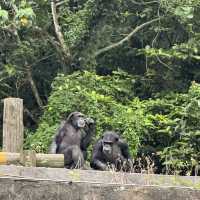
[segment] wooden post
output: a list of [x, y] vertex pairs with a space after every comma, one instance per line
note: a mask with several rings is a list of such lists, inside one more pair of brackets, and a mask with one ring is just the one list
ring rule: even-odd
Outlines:
[[23, 142], [24, 136], [23, 129], [24, 131], [23, 122], [23, 100], [18, 98], [7, 98], [5, 99], [4, 100], [4, 104], [3, 123], [3, 151], [10, 152], [21, 152], [23, 149]]
[[36, 154], [36, 166], [45, 167], [50, 167], [55, 168], [64, 167], [64, 154]]
[[19, 161], [20, 157], [19, 153], [2, 152], [1, 152], [0, 153], [0, 165], [10, 165], [10, 164], [14, 165], [18, 165], [20, 164]]
[[24, 166], [31, 167], [35, 167], [36, 165], [36, 155], [35, 151], [31, 150], [24, 150], [26, 151], [21, 151], [20, 156], [20, 164], [22, 164]]

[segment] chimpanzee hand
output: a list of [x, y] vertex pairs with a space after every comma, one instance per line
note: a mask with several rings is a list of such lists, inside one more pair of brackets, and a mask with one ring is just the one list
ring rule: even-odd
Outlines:
[[122, 171], [123, 165], [123, 160], [120, 156], [115, 160], [115, 164], [116, 170], [120, 171], [121, 169]]
[[133, 169], [133, 161], [130, 159], [128, 159], [124, 161], [123, 164], [123, 170], [127, 172], [131, 172]]
[[87, 118], [85, 119], [86, 123], [86, 124], [90, 125], [95, 123], [93, 119], [91, 118]]

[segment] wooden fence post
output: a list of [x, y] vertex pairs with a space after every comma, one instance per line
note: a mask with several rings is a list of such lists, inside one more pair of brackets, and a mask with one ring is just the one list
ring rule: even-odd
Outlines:
[[4, 99], [4, 104], [3, 123], [3, 151], [10, 152], [16, 152], [18, 153], [22, 151], [23, 149], [24, 132], [23, 121], [23, 100], [18, 98], [8, 98]]

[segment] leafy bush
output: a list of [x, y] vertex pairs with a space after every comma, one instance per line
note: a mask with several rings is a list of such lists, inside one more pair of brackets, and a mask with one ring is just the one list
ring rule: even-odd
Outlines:
[[95, 138], [99, 138], [103, 131], [103, 130], [110, 129], [118, 131], [124, 137], [128, 140], [133, 155], [136, 154], [139, 142], [139, 138], [143, 124], [143, 111], [141, 102], [137, 98], [130, 102], [134, 95], [131, 88], [133, 80], [133, 78], [124, 73], [116, 73], [112, 76], [98, 76], [95, 74], [87, 72], [82, 73], [78, 72], [68, 76], [60, 75], [56, 78], [52, 86], [53, 90], [51, 95], [49, 98], [49, 102], [46, 108], [38, 129], [34, 135], [28, 135], [26, 142], [26, 147], [34, 149], [38, 152], [44, 152], [47, 150], [49, 143], [59, 124], [61, 119], [66, 117], [71, 111], [80, 111], [95, 119], [97, 125]]
[[187, 95], [177, 95], [177, 99], [179, 103], [179, 113], [176, 117], [177, 124], [174, 131], [178, 134], [176, 140], [167, 147], [161, 153], [161, 157], [164, 162], [165, 159], [165, 163], [169, 171], [174, 172], [181, 174], [198, 174], [199, 163], [200, 159], [200, 105], [200, 85], [194, 82], [193, 82], [191, 86]]
[[165, 173], [192, 174], [196, 173], [200, 159], [200, 84], [193, 82], [187, 94], [171, 93], [162, 98], [152, 99], [142, 101], [134, 96], [133, 86], [134, 78], [123, 72], [118, 72], [111, 76], [99, 76], [93, 73], [87, 72], [78, 72], [71, 75], [65, 76], [61, 74], [54, 81], [52, 87], [52, 93], [49, 98], [49, 102], [45, 109], [45, 111], [38, 128], [35, 134], [28, 134], [26, 141], [26, 147], [34, 149], [38, 152], [46, 152], [50, 142], [60, 123], [61, 119], [66, 118], [69, 113], [73, 111], [80, 111], [95, 119], [96, 123], [96, 134], [94, 140], [100, 137], [104, 130], [109, 129], [117, 131], [128, 141], [133, 157], [145, 157], [149, 156], [154, 162], [155, 171], [159, 173]]
[[139, 151], [140, 155], [154, 157], [156, 163], [156, 167], [159, 173], [161, 172], [170, 174], [174, 173], [181, 174], [193, 174], [197, 173], [198, 165], [200, 158], [199, 154], [200, 138], [200, 130], [199, 132], [200, 124], [200, 85], [194, 82], [193, 82], [187, 94], [170, 94], [161, 99], [151, 100], [144, 101], [145, 107], [145, 128], [146, 130], [143, 135], [140, 142], [141, 144]]

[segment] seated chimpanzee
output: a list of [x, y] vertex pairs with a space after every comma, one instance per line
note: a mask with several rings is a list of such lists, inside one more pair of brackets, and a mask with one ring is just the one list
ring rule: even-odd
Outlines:
[[95, 129], [95, 124], [93, 119], [89, 118], [88, 118], [83, 114], [79, 112], [73, 112], [68, 116], [67, 120], [63, 121], [60, 126], [54, 138], [50, 147], [49, 153], [65, 154], [64, 155], [64, 164], [66, 168], [79, 168], [83, 167], [85, 159], [86, 159], [87, 155], [87, 148], [91, 141], [93, 133], [94, 135]]
[[132, 169], [132, 162], [131, 157], [129, 152], [129, 148], [127, 143], [119, 137], [120, 136], [113, 131], [106, 131], [103, 136], [102, 139], [98, 140], [93, 149], [92, 158], [91, 163], [90, 164], [92, 168], [100, 170], [106, 170], [113, 169], [117, 171], [131, 171]]

